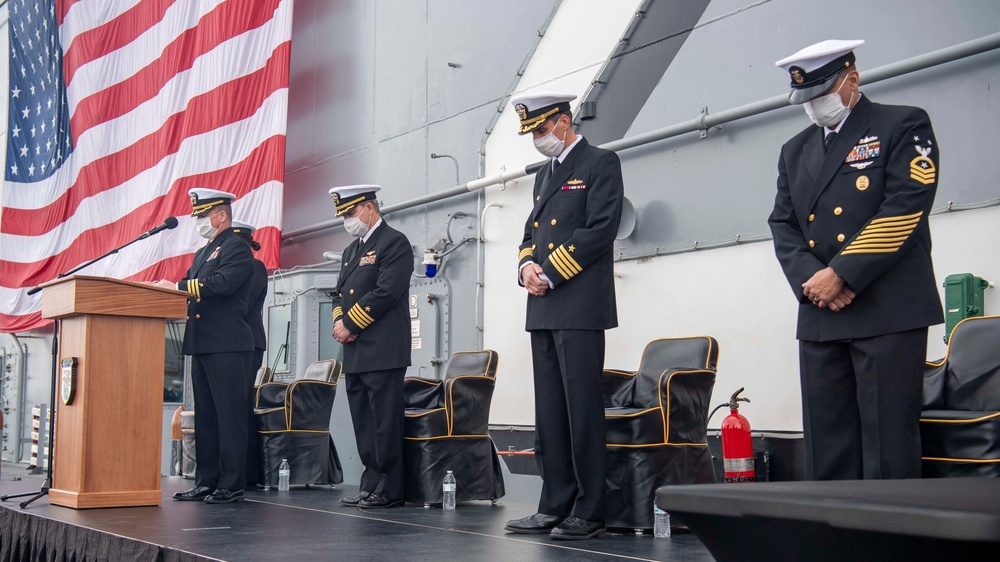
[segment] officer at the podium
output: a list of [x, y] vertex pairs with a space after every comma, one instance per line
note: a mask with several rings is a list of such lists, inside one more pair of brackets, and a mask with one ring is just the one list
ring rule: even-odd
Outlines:
[[334, 338], [344, 346], [344, 369], [347, 394], [360, 458], [364, 466], [358, 494], [340, 499], [340, 505], [372, 509], [391, 508], [404, 504], [403, 443], [404, 427], [403, 379], [411, 358], [411, 331], [409, 313], [409, 285], [414, 266], [413, 250], [405, 235], [389, 226], [380, 215], [375, 195], [381, 188], [376, 185], [353, 185], [333, 188], [329, 191], [336, 209], [336, 216], [344, 218], [344, 227], [355, 239], [343, 252], [341, 271], [333, 301]]
[[781, 149], [774, 209], [769, 219], [776, 254], [798, 302], [798, 338], [805, 441], [806, 475], [808, 479], [919, 478], [922, 474], [919, 426], [928, 326], [942, 322], [942, 310], [931, 259], [929, 219], [938, 179], [940, 150], [927, 113], [918, 107], [875, 104], [860, 92], [854, 50], [864, 42], [832, 40], [812, 45], [776, 63], [790, 75], [790, 103], [802, 105], [813, 124], [789, 140]]
[[548, 533], [556, 539], [587, 539], [605, 534], [605, 420], [601, 380], [605, 349], [605, 330], [618, 326], [613, 273], [613, 244], [620, 221], [624, 194], [620, 161], [615, 153], [592, 146], [574, 131], [569, 102], [577, 97], [569, 94], [541, 93], [518, 96], [511, 100], [520, 120], [519, 135], [531, 134], [536, 149], [548, 159], [536, 174], [532, 196], [533, 208], [527, 220], [519, 253], [518, 281], [528, 290], [526, 330], [530, 332], [534, 378], [536, 429], [536, 457], [543, 481], [537, 514], [508, 522], [505, 530], [516, 533]]
[[196, 188], [189, 191], [198, 233], [209, 242], [196, 253], [192, 265], [183, 279], [170, 287], [188, 292], [188, 314], [182, 349], [184, 354], [191, 356], [193, 390], [194, 394], [197, 468], [194, 488], [174, 494], [174, 499], [184, 501], [203, 500], [207, 503], [230, 503], [242, 500], [245, 479], [248, 421], [247, 408], [248, 379], [254, 347], [253, 336], [247, 319], [254, 260], [250, 247], [231, 227], [233, 194], [206, 188]]

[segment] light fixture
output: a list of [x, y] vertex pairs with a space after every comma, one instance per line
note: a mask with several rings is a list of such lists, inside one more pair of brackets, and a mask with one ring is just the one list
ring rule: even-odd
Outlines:
[[438, 256], [434, 251], [435, 250], [429, 248], [425, 251], [422, 262], [425, 267], [425, 275], [429, 278], [433, 278], [436, 276], [438, 267], [440, 260]]

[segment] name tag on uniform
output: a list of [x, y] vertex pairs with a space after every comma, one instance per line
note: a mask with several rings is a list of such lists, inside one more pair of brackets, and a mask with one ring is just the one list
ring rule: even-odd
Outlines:
[[370, 265], [374, 265], [376, 262], [376, 256], [374, 251], [370, 251], [367, 255], [361, 257], [359, 263], [359, 267]]
[[587, 188], [586, 184], [584, 184], [582, 180], [576, 179], [569, 181], [566, 185], [562, 186], [561, 190], [582, 190]]

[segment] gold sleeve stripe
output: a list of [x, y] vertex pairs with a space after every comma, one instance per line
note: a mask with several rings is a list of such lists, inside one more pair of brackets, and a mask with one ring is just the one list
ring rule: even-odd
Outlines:
[[190, 294], [194, 295], [196, 299], [201, 299], [200, 288], [200, 284], [197, 279], [188, 280], [188, 286], [187, 290]]
[[872, 220], [870, 224], [871, 225], [883, 224], [888, 222], [905, 221], [910, 219], [919, 218], [923, 215], [923, 210], [918, 212], [910, 215], [895, 217], [884, 217], [877, 219]]
[[356, 310], [359, 315], [370, 323], [375, 320], [365, 311], [362, 308], [359, 304], [355, 304], [352, 308], [352, 310]]
[[333, 309], [333, 315], [334, 319], [338, 318], [344, 315], [342, 308], [342, 307], [338, 306]]
[[571, 257], [567, 262], [569, 255], [560, 245], [557, 250], [553, 252], [549, 255], [549, 260], [563, 278], [567, 280], [572, 279], [574, 275], [583, 271]]
[[903, 241], [910, 237], [910, 232], [905, 232], [901, 234], [894, 234], [890, 236], [877, 236], [873, 234], [869, 235], [868, 234], [856, 237], [852, 243], [852, 244], [856, 244], [872, 242], [886, 242]]
[[910, 228], [918, 224], [920, 219], [919, 218], [897, 223], [885, 224], [872, 226], [871, 224], [864, 230], [868, 232], [889, 232], [905, 230], [905, 229]]
[[370, 322], [367, 321], [358, 314], [356, 308], [353, 308], [348, 311], [347, 316], [356, 324], [363, 329], [369, 326]]
[[374, 320], [371, 316], [364, 311], [357, 303], [348, 311], [348, 315], [360, 326], [364, 328], [371, 324]]
[[899, 250], [897, 246], [896, 248], [886, 249], [865, 249], [845, 250], [840, 253], [843, 255], [855, 254], [859, 254], [866, 253], [864, 254], [881, 253], [893, 253]]
[[863, 253], [891, 253], [897, 251], [905, 242], [915, 229], [923, 214], [923, 210], [913, 214], [897, 217], [885, 217], [873, 220], [865, 228], [841, 253], [845, 255]]
[[572, 268], [576, 270], [576, 273], [580, 273], [583, 269], [578, 263], [566, 249], [562, 244], [556, 251], [558, 253], [572, 266]]
[[522, 249], [519, 253], [518, 258], [519, 262], [525, 258], [526, 257], [532, 257], [533, 255], [533, 251], [530, 247]]

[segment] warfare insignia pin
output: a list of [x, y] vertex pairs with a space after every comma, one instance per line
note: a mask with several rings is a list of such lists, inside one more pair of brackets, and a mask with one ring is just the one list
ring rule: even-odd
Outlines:
[[800, 68], [796, 67], [792, 67], [790, 70], [790, 74], [793, 81], [797, 84], [802, 84], [805, 80], [803, 76]]
[[875, 162], [872, 160], [871, 160], [863, 162], [850, 164], [850, 166], [858, 170], [862, 170]]
[[925, 185], [933, 183], [936, 177], [936, 168], [932, 160], [929, 159], [929, 155], [932, 151], [932, 147], [924, 148], [916, 145], [915, 148], [920, 155], [912, 160], [910, 164], [910, 176], [913, 180]]
[[870, 183], [868, 178], [866, 175], [862, 175], [857, 178], [856, 183], [856, 188], [860, 191], [865, 191], [869, 187]]
[[520, 120], [524, 121], [527, 117], [527, 107], [523, 104], [515, 104], [515, 110], [518, 115]]

